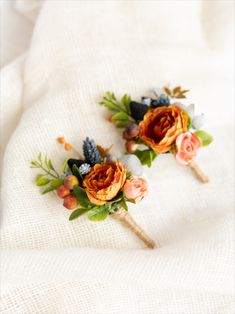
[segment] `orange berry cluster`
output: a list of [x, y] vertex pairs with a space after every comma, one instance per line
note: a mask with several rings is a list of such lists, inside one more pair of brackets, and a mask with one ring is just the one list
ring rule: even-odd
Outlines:
[[64, 144], [64, 147], [66, 151], [70, 151], [72, 149], [72, 145], [71, 144], [66, 142], [64, 137], [58, 137], [57, 139], [58, 143], [63, 144]]

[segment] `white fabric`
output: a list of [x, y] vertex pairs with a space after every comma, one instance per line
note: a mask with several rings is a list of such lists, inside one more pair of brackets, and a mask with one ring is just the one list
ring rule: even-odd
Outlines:
[[[2, 176], [1, 279], [2, 313], [32, 313], [53, 314], [82, 313], [201, 314], [234, 314], [234, 252], [233, 247], [234, 165], [233, 89], [234, 79], [232, 71], [234, 47], [230, 47], [233, 24], [233, 1], [204, 2], [193, 1], [58, 1], [45, 1], [36, 23], [29, 52], [1, 70], [1, 108], [2, 148], [4, 155]], [[148, 250], [129, 230], [110, 218], [100, 223], [89, 222], [84, 216], [72, 222], [68, 221], [69, 211], [62, 207], [61, 201], [52, 194], [41, 196], [34, 184], [35, 171], [29, 168], [30, 161], [36, 157], [39, 151], [46, 153], [54, 160], [58, 170], [66, 155], [55, 139], [62, 134], [79, 150], [85, 136], [93, 137], [98, 143], [108, 146], [114, 144], [113, 152], [120, 156], [124, 148], [120, 132], [105, 120], [106, 110], [96, 105], [106, 90], [114, 91], [119, 95], [128, 92], [135, 98], [145, 95], [150, 88], [163, 85], [169, 82], [191, 89], [190, 98], [195, 102], [198, 113], [203, 111], [207, 117], [206, 130], [215, 136], [213, 145], [199, 151], [197, 162], [210, 178], [210, 183], [205, 186], [195, 179], [189, 168], [179, 165], [171, 156], [163, 155], [158, 158], [151, 169], [146, 169], [145, 174], [149, 181], [150, 189], [149, 196], [137, 206], [130, 206], [130, 211], [134, 218], [156, 242], [158, 247], [154, 250]]]

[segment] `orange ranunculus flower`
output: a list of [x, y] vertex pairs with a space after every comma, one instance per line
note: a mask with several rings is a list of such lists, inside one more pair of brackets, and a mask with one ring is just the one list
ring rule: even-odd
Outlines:
[[171, 146], [176, 140], [177, 136], [181, 134], [187, 130], [188, 117], [186, 113], [181, 109], [175, 105], [165, 106], [150, 110], [147, 113], [144, 117], [144, 120], [140, 123], [139, 128], [139, 136], [143, 141], [147, 145], [157, 152], [162, 153], [166, 152], [170, 150]]
[[90, 201], [94, 204], [99, 205], [104, 205], [107, 201], [111, 200], [116, 196], [123, 186], [126, 179], [126, 168], [118, 161], [116, 162], [109, 162], [102, 164], [96, 164], [85, 178], [83, 184], [86, 190], [87, 195]]

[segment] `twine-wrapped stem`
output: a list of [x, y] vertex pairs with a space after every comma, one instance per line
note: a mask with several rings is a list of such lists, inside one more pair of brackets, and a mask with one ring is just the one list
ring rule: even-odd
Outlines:
[[156, 246], [154, 241], [139, 227], [130, 215], [129, 213], [122, 208], [121, 208], [112, 214], [112, 216], [113, 218], [120, 221], [133, 232], [137, 235], [137, 237], [145, 243], [147, 247], [152, 249]]
[[210, 182], [209, 181], [209, 179], [203, 172], [199, 167], [195, 161], [193, 161], [188, 164], [188, 165], [192, 170], [200, 181], [204, 183]]

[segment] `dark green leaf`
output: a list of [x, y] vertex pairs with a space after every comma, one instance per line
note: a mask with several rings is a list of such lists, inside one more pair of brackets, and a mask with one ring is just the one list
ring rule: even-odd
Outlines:
[[135, 199], [127, 199], [127, 203], [128, 202], [135, 204], [136, 204], [136, 203]]
[[79, 204], [80, 205], [83, 207], [87, 207], [85, 208], [92, 206], [92, 203], [90, 202], [84, 189], [78, 186], [75, 186], [74, 190], [73, 191], [73, 195], [76, 197]]
[[76, 164], [75, 163], [72, 167], [72, 171], [75, 176], [80, 180], [78, 181], [82, 181], [83, 179], [83, 178]]
[[70, 221], [75, 219], [79, 217], [89, 210], [89, 208], [79, 208], [75, 210], [74, 210], [70, 216], [69, 219]]
[[213, 141], [213, 137], [209, 134], [202, 130], [197, 130], [194, 134], [199, 137], [199, 138], [201, 141], [203, 146], [207, 146], [208, 145]]
[[36, 179], [36, 185], [39, 186], [43, 186], [49, 183], [50, 181], [49, 179], [42, 174], [39, 174]]
[[128, 207], [124, 198], [123, 198], [120, 203], [120, 206], [127, 211], [128, 211]]
[[126, 175], [126, 179], [128, 179], [132, 177], [132, 174], [129, 170]]
[[88, 213], [88, 219], [92, 221], [101, 221], [105, 219], [108, 216], [109, 212], [110, 204], [106, 203], [105, 205], [101, 206], [97, 206], [92, 208]]
[[142, 165], [148, 165], [146, 166], [151, 167], [152, 162], [158, 155], [157, 153], [150, 149], [145, 149], [147, 150], [137, 150], [133, 153], [140, 159]]

